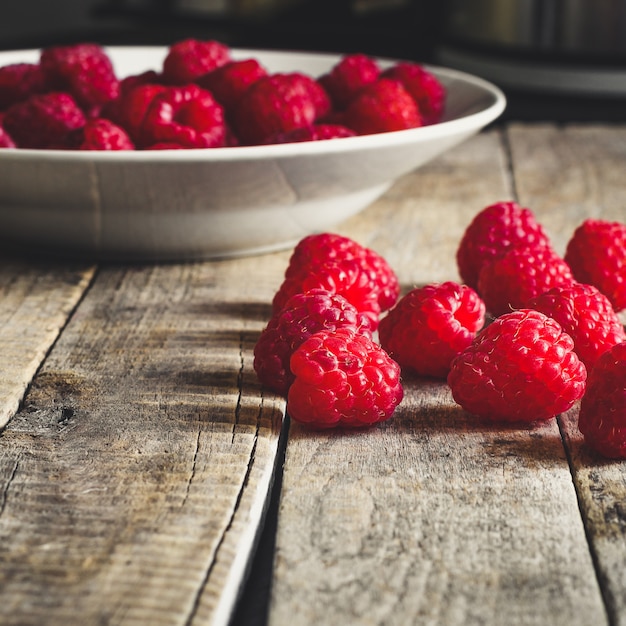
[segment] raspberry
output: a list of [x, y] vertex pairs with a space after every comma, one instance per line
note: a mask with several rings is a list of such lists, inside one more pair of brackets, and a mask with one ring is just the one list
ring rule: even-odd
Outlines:
[[75, 101], [69, 94], [56, 92], [32, 96], [28, 100], [16, 104], [9, 108], [5, 114], [3, 121], [4, 127], [18, 147], [23, 148], [50, 149], [68, 149], [73, 147], [73, 141], [74, 131], [83, 127], [86, 121], [83, 113]]
[[298, 347], [291, 357], [290, 366], [295, 379], [288, 392], [287, 411], [293, 420], [318, 428], [349, 427], [366, 427], [390, 418], [404, 395], [400, 380], [400, 367], [375, 343], [368, 337], [347, 329], [339, 329], [334, 332], [322, 331], [313, 335]]
[[140, 129], [141, 145], [151, 145], [162, 142], [174, 142], [189, 148], [212, 148], [225, 146], [226, 132], [223, 110], [209, 92], [193, 84], [182, 87], [170, 87], [157, 94], [149, 104]]
[[401, 130], [422, 126], [422, 120], [414, 100], [399, 81], [382, 78], [377, 81], [363, 88], [346, 109], [345, 116], [345, 124], [359, 135], [373, 134]]
[[422, 118], [424, 125], [438, 123], [442, 118], [445, 105], [446, 91], [441, 82], [432, 74], [416, 63], [401, 62], [386, 70], [382, 73], [382, 77], [400, 81], [416, 103]]
[[120, 80], [120, 95], [122, 96], [128, 93], [138, 86], [145, 85], [158, 85], [162, 84], [162, 78], [158, 73], [153, 70], [148, 70], [140, 74], [127, 76]]
[[487, 309], [492, 315], [497, 316], [523, 306], [532, 298], [554, 287], [572, 284], [574, 280], [568, 265], [551, 247], [511, 248], [504, 255], [483, 264], [479, 277], [477, 290], [485, 302]]
[[44, 49], [40, 56], [40, 65], [46, 79], [54, 90], [69, 92], [83, 109], [91, 115], [99, 114], [101, 107], [107, 102], [115, 99], [119, 94], [119, 81], [116, 77], [112, 63], [105, 51], [99, 45], [88, 43], [67, 46], [55, 46]]
[[381, 70], [375, 60], [363, 54], [352, 54], [344, 57], [333, 67], [329, 73], [320, 77], [318, 81], [330, 96], [334, 108], [341, 110], [346, 108], [359, 92], [366, 86], [373, 83], [379, 78]]
[[182, 149], [186, 149], [186, 147], [178, 143], [172, 142], [159, 142], [143, 148], [145, 150], [161, 150]]
[[166, 87], [162, 85], [147, 83], [149, 84], [140, 84], [123, 92], [121, 96], [104, 107], [102, 115], [124, 129], [129, 135], [133, 142], [143, 148], [142, 126], [149, 107], [156, 96], [166, 91]]
[[15, 148], [16, 146], [14, 142], [8, 133], [4, 128], [3, 123], [4, 114], [0, 113], [0, 148]]
[[619, 343], [608, 350], [600, 357], [589, 374], [586, 391], [581, 401], [579, 417], [579, 428], [587, 445], [592, 449], [605, 457], [617, 459], [626, 459], [626, 343]]
[[38, 64], [22, 63], [18, 63], [0, 67], [0, 110], [6, 109], [15, 103], [23, 101], [32, 95], [39, 93], [43, 93], [46, 89], [45, 79], [41, 68]]
[[163, 63], [163, 79], [168, 83], [174, 85], [185, 85], [229, 62], [231, 58], [229, 48], [220, 42], [211, 40], [205, 41], [190, 38], [171, 44]]
[[371, 336], [370, 324], [367, 318], [359, 313], [354, 306], [341, 296], [318, 288], [302, 294], [297, 294], [290, 299], [280, 313], [272, 318], [262, 333], [254, 349], [254, 368], [261, 383], [273, 390], [286, 396], [293, 379], [289, 363], [292, 354], [304, 341], [317, 332], [324, 330], [331, 332], [341, 328], [348, 328], [357, 333]]
[[556, 287], [530, 300], [526, 305], [555, 319], [574, 341], [574, 349], [588, 371], [592, 369], [600, 355], [617, 343], [626, 341], [626, 334], [620, 321], [607, 298], [593, 286], [580, 283], [574, 283], [568, 286]]
[[459, 285], [453, 282], [446, 282], [414, 289], [404, 296], [386, 317], [382, 318], [378, 329], [381, 346], [404, 368], [411, 368], [420, 375], [445, 378], [450, 370], [450, 365], [453, 358], [467, 347], [484, 324], [485, 318], [485, 305], [474, 290], [464, 285]]
[[337, 265], [347, 260], [356, 261], [361, 270], [360, 274], [366, 274], [364, 287], [368, 304], [373, 294], [377, 305], [377, 311], [384, 311], [392, 307], [397, 301], [400, 291], [399, 283], [396, 275], [385, 259], [374, 251], [347, 237], [330, 233], [323, 233], [308, 236], [302, 239], [295, 248], [285, 272], [285, 282], [274, 298], [274, 311], [279, 310], [293, 293], [302, 291], [302, 285], [311, 274], [318, 274], [323, 266], [329, 263]]
[[338, 260], [329, 260], [313, 267], [304, 275], [290, 278], [286, 277], [275, 296], [273, 302], [274, 313], [279, 312], [285, 305], [288, 299], [299, 293], [304, 293], [313, 289], [322, 289], [334, 294], [338, 294], [342, 296], [355, 306], [358, 311], [368, 317], [372, 330], [376, 329], [378, 325], [378, 318], [381, 311], [376, 286], [372, 283], [368, 271], [355, 259], [349, 258]]
[[356, 136], [355, 132], [342, 125], [328, 124], [316, 124], [308, 127], [295, 129], [291, 131], [274, 135], [267, 139], [266, 143], [271, 144], [314, 141], [349, 137]]
[[551, 318], [533, 309], [523, 309], [501, 316], [480, 332], [470, 346], [453, 360], [447, 380], [454, 399], [463, 409], [477, 416], [488, 420], [510, 422], [531, 422], [548, 419], [569, 409], [584, 393], [587, 373], [584, 365], [573, 350], [573, 339]]
[[314, 123], [318, 116], [319, 103], [312, 97], [312, 92], [305, 88], [299, 75], [287, 74], [277, 74], [270, 76], [262, 77], [251, 85], [242, 96], [233, 114], [232, 122], [235, 133], [244, 144], [263, 144], [270, 137], [278, 133], [285, 133], [301, 127], [307, 127]]
[[626, 224], [594, 219], [586, 219], [576, 230], [568, 243], [565, 255], [565, 261], [569, 264], [576, 279], [581, 282], [593, 285], [608, 297], [616, 311], [620, 311], [626, 308]]
[[133, 150], [134, 146], [132, 142], [125, 131], [111, 121], [101, 118], [97, 118], [92, 120], [88, 120], [84, 127], [81, 129], [82, 139], [79, 144], [79, 150]]
[[198, 78], [195, 83], [212, 93], [215, 98], [227, 111], [233, 109], [250, 85], [268, 74], [266, 70], [255, 58], [238, 61], [232, 61]]
[[543, 228], [536, 220], [534, 215], [529, 209], [520, 207], [516, 202], [498, 202], [483, 209], [475, 216], [465, 231], [458, 247], [456, 258], [461, 279], [472, 288], [477, 289], [480, 269], [484, 262], [499, 256], [512, 247], [521, 247], [550, 246], [550, 241]]

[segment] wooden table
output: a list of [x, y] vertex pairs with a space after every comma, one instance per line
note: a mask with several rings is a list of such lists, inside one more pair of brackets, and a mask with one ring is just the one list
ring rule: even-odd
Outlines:
[[[285, 420], [283, 400], [259, 387], [252, 366], [252, 349], [270, 314], [270, 299], [281, 281], [290, 251], [258, 257], [205, 263], [132, 266], [55, 262], [5, 255], [0, 271], [0, 417], [5, 427], [0, 438], [0, 623], [6, 625], [227, 624], [253, 548], [274, 474], [279, 441], [287, 437], [269, 618], [271, 626], [380, 624], [503, 625], [626, 625], [626, 463], [602, 461], [587, 450], [576, 427], [577, 408], [547, 423], [529, 428], [479, 426], [454, 403], [444, 382], [405, 376], [405, 398], [391, 422], [365, 432], [312, 433]], [[496, 200], [515, 199], [534, 210], [561, 253], [575, 226], [588, 216], [626, 219], [626, 126], [529, 124], [512, 123], [489, 129], [397, 183], [381, 200], [336, 229], [383, 254], [397, 271], [405, 291], [422, 283], [458, 279], [454, 255], [462, 232], [477, 211]]]

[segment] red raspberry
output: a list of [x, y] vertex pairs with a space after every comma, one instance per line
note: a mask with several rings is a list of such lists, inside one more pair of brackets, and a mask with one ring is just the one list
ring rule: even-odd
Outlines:
[[411, 368], [421, 375], [443, 378], [447, 377], [452, 359], [467, 347], [485, 323], [485, 305], [474, 290], [464, 285], [459, 285], [453, 282], [446, 282], [414, 289], [404, 296], [386, 317], [382, 318], [378, 329], [381, 346], [404, 368]]
[[512, 248], [502, 256], [484, 263], [480, 272], [477, 290], [485, 302], [488, 311], [495, 317], [524, 306], [530, 299], [543, 293], [554, 287], [570, 285], [574, 280], [568, 265], [550, 246], [529, 248]]
[[616, 311], [620, 311], [626, 308], [626, 224], [595, 219], [587, 219], [576, 229], [567, 246], [565, 260], [570, 266], [577, 281], [593, 285], [608, 297]]
[[501, 255], [512, 247], [524, 247], [549, 246], [550, 242], [543, 228], [536, 220], [534, 215], [529, 209], [520, 207], [516, 202], [499, 202], [488, 206], [477, 214], [464, 232], [456, 256], [460, 276], [465, 283], [474, 289], [478, 288], [478, 278], [481, 266], [486, 261]]
[[585, 365], [588, 371], [592, 369], [600, 355], [617, 343], [626, 341], [626, 334], [620, 321], [607, 298], [593, 286], [580, 283], [574, 283], [570, 285], [554, 288], [530, 300], [526, 307], [540, 311], [556, 320], [574, 341], [574, 348], [580, 359]]
[[618, 343], [601, 356], [589, 374], [586, 391], [581, 401], [579, 417], [579, 428], [588, 446], [605, 457], [617, 459], [626, 459], [626, 343]]
[[302, 294], [297, 294], [290, 299], [280, 313], [272, 318], [262, 333], [254, 349], [254, 368], [261, 383], [273, 390], [285, 396], [294, 378], [289, 365], [291, 354], [309, 337], [322, 330], [333, 332], [340, 328], [348, 328], [359, 334], [371, 335], [369, 320], [359, 313], [356, 308], [341, 296], [317, 289]]
[[551, 318], [533, 309], [522, 309], [501, 316], [480, 332], [470, 346], [455, 358], [447, 379], [454, 399], [463, 409], [479, 417], [494, 421], [517, 422], [531, 422], [548, 419], [569, 409], [585, 392], [586, 368], [573, 350], [573, 339]]
[[141, 145], [152, 145], [163, 142], [177, 143], [189, 148], [213, 148], [225, 146], [226, 140], [226, 131], [223, 110], [210, 93], [193, 84], [182, 87], [170, 87], [155, 96], [148, 106], [140, 129]]
[[271, 76], [262, 77], [251, 85], [242, 96], [233, 114], [232, 122], [235, 133], [244, 144], [263, 144], [270, 137], [278, 133], [285, 133], [298, 128], [311, 126], [317, 118], [319, 103], [314, 100], [309, 90], [305, 88], [299, 75], [287, 74], [276, 74]]
[[140, 147], [144, 147], [142, 132], [143, 123], [149, 107], [156, 96], [166, 91], [166, 86], [155, 84], [140, 84], [132, 88], [124, 91], [121, 96], [104, 107], [102, 115], [124, 129], [129, 135], [132, 141]]
[[268, 74], [266, 69], [255, 59], [247, 59], [238, 61], [232, 61], [198, 78], [195, 83], [212, 93], [216, 100], [223, 106], [226, 111], [233, 109], [250, 85]]
[[0, 112], [0, 148], [15, 148], [16, 146], [14, 142], [8, 133], [4, 128], [3, 123], [4, 114]]
[[401, 62], [386, 70], [381, 74], [385, 78], [399, 80], [415, 101], [417, 105], [424, 124], [425, 125], [437, 123], [442, 119], [445, 106], [446, 91], [442, 83], [432, 74], [416, 63]]
[[3, 120], [4, 127], [18, 147], [23, 148], [50, 149], [68, 149], [73, 147], [74, 131], [83, 127], [86, 121], [84, 114], [70, 95], [65, 93], [52, 92], [45, 94], [31, 96], [28, 100], [15, 104], [7, 110]]
[[[400, 291], [399, 283], [396, 275], [385, 259], [374, 251], [347, 237], [330, 233], [309, 235], [302, 239], [295, 248], [285, 272], [286, 279], [283, 289], [279, 290], [274, 299], [274, 311], [279, 310], [293, 293], [302, 292], [302, 285], [310, 274], [317, 273], [327, 263], [340, 263], [346, 260], [355, 260], [367, 278], [365, 286], [366, 292], [374, 294], [380, 312], [392, 307], [397, 301]], [[369, 294], [367, 300], [371, 300]]]
[[363, 135], [402, 130], [422, 126], [421, 116], [413, 99], [399, 81], [382, 78], [376, 82], [364, 87], [352, 101], [345, 112], [345, 124], [359, 135]]
[[142, 85], [158, 85], [163, 84], [162, 78], [158, 73], [153, 70], [148, 70], [140, 74], [127, 76], [120, 80], [120, 95], [122, 96], [133, 90], [133, 89]]
[[15, 103], [23, 101], [32, 95], [39, 93], [43, 93], [46, 89], [45, 79], [41, 68], [38, 64], [22, 63], [18, 63], [0, 67], [0, 110], [6, 109]]
[[288, 392], [287, 411], [293, 420], [318, 428], [349, 427], [366, 427], [390, 418], [404, 395], [400, 380], [400, 367], [376, 344], [368, 337], [347, 329], [340, 329], [334, 332], [321, 331], [308, 338], [291, 356], [290, 366], [295, 378]]
[[97, 44], [86, 43], [74, 45], [50, 47], [42, 50], [40, 58], [41, 68], [49, 84], [56, 90], [69, 92], [83, 109], [91, 115], [98, 115], [101, 108], [105, 103], [115, 99], [119, 94], [119, 81], [116, 77], [112, 63], [104, 49]]
[[289, 298], [299, 293], [304, 293], [313, 289], [322, 289], [334, 294], [338, 294], [344, 297], [361, 313], [368, 317], [372, 330], [376, 329], [378, 325], [378, 318], [381, 310], [378, 300], [378, 292], [371, 280], [368, 271], [355, 259], [350, 258], [338, 260], [329, 260], [309, 269], [306, 275], [300, 275], [292, 278], [286, 277], [275, 296], [273, 302], [273, 308], [274, 314], [280, 312]]
[[83, 150], [134, 150], [134, 145], [124, 130], [109, 120], [100, 118], [89, 120], [81, 130], [82, 140], [79, 144], [78, 149]]
[[350, 137], [356, 136], [355, 132], [342, 125], [328, 124], [316, 124], [309, 127], [295, 129], [289, 132], [276, 134], [267, 139], [266, 143], [270, 144], [274, 144], [296, 142], [317, 141], [331, 139]]
[[185, 85], [231, 61], [230, 50], [226, 45], [213, 40], [203, 41], [190, 38], [171, 44], [163, 63], [163, 79], [168, 83], [174, 85]]
[[380, 76], [380, 69], [376, 61], [363, 54], [352, 54], [344, 57], [333, 67], [329, 73], [320, 77], [318, 81], [328, 93], [335, 108], [341, 110], [345, 109], [359, 92], [366, 86], [375, 82]]

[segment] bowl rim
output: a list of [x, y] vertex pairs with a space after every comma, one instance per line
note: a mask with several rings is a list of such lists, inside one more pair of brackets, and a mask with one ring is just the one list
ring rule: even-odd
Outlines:
[[[475, 88], [492, 98], [488, 105], [477, 111], [433, 124], [416, 128], [330, 140], [213, 148], [198, 148], [162, 150], [87, 151], [14, 148], [0, 150], [0, 161], [37, 160], [76, 162], [116, 162], [143, 163], [240, 161], [344, 153], [425, 142], [482, 128], [498, 118], [506, 107], [506, 97], [501, 89], [487, 80], [463, 71], [427, 63], [419, 64], [439, 78], [454, 81]], [[232, 47], [233, 58], [245, 58], [251, 55], [298, 58], [333, 63], [345, 55], [313, 52], [242, 48]], [[103, 46], [106, 51], [117, 54], [145, 52], [149, 54], [163, 54], [168, 46]], [[29, 55], [36, 54], [40, 50], [0, 50], [0, 65], [3, 56], [19, 54]], [[396, 58], [372, 56], [377, 62], [387, 66], [402, 61]]]

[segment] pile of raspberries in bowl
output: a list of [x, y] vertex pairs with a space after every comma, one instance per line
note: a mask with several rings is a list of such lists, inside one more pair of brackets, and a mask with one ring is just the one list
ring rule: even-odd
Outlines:
[[445, 109], [446, 89], [434, 74], [415, 62], [400, 62], [383, 69], [376, 60], [363, 54], [344, 55], [327, 73], [314, 77], [301, 72], [270, 72], [255, 58], [234, 59], [231, 49], [219, 41], [188, 39], [170, 45], [161, 67], [119, 78], [106, 49], [94, 43], [43, 48], [37, 63], [12, 63], [0, 67], [0, 148], [64, 150], [157, 150], [214, 148], [298, 142], [351, 137], [415, 128], [440, 122]]

